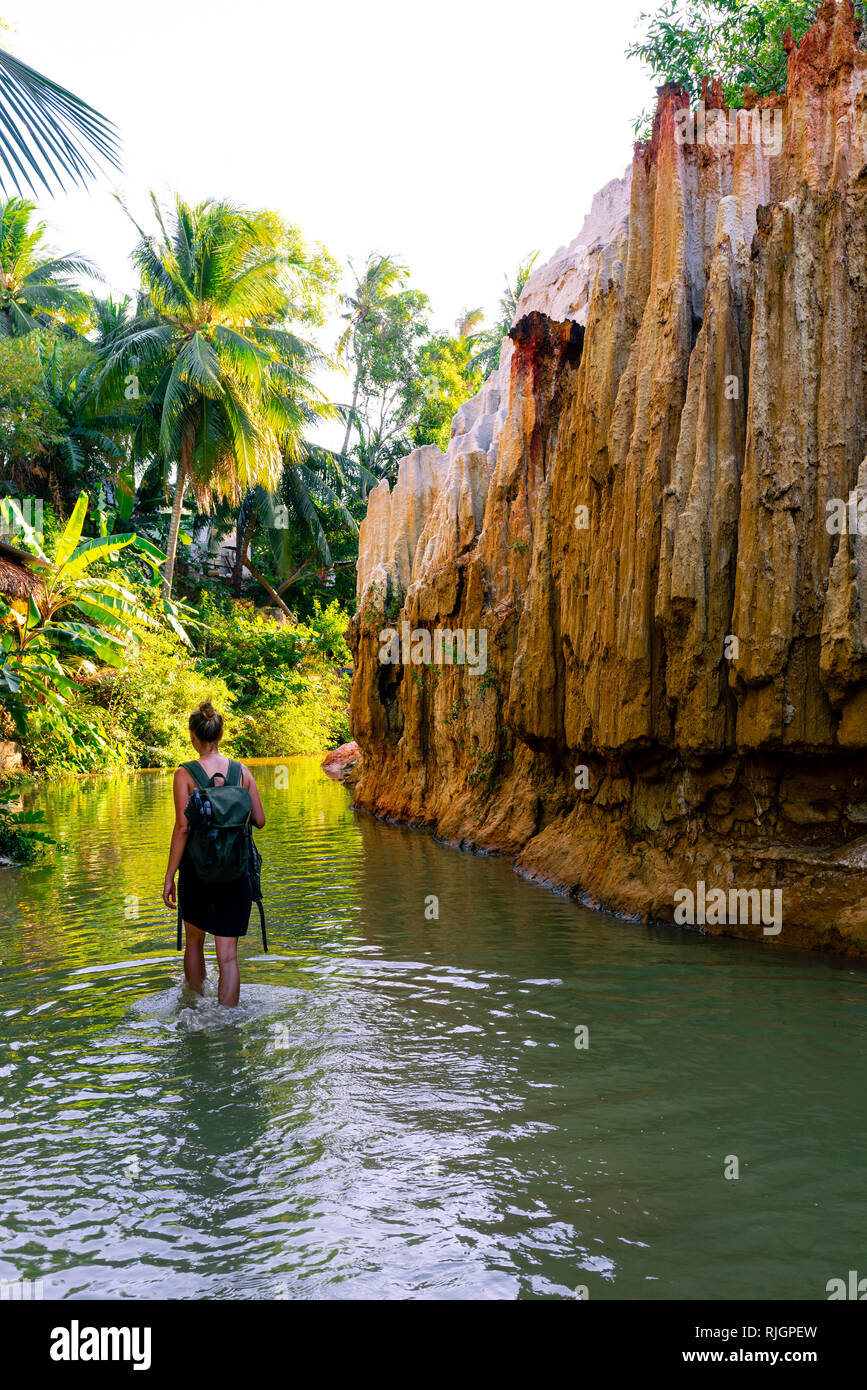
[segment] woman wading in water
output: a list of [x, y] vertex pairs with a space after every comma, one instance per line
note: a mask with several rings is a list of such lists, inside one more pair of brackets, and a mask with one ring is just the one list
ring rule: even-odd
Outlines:
[[[176, 909], [179, 892], [185, 931], [184, 969], [187, 984], [201, 995], [206, 974], [204, 947], [206, 932], [214, 935], [219, 971], [219, 1004], [232, 1007], [238, 1004], [240, 985], [237, 948], [238, 938], [246, 935], [252, 903], [251, 884], [246, 876], [230, 882], [204, 882], [197, 873], [187, 847], [190, 826], [185, 815], [187, 804], [197, 788], [194, 778], [185, 766], [179, 766], [174, 774], [173, 789], [175, 816], [163, 894], [165, 906]], [[206, 700], [189, 717], [190, 738], [206, 777], [218, 785], [227, 785], [231, 766], [237, 769], [237, 784], [247, 789], [252, 803], [252, 825], [258, 828], [264, 828], [265, 817], [258, 789], [252, 773], [242, 764], [233, 764], [218, 751], [223, 731], [223, 718]], [[180, 870], [176, 891], [175, 874]]]

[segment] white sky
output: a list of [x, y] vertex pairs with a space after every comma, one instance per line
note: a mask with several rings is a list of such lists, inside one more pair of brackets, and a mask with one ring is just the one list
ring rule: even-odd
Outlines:
[[[135, 234], [110, 194], [117, 187], [138, 217], [148, 218], [147, 192], [178, 190], [189, 201], [225, 195], [244, 205], [274, 207], [342, 262], [350, 255], [358, 265], [370, 250], [399, 254], [410, 267], [413, 283], [431, 296], [435, 326], [451, 330], [461, 308], [481, 305], [492, 315], [507, 273], [532, 250], [540, 249], [543, 261], [575, 236], [595, 190], [622, 172], [631, 156], [633, 118], [654, 96], [644, 65], [623, 56], [641, 9], [657, 9], [659, 0], [532, 0], [440, 0], [432, 6], [397, 0], [284, 0], [77, 0], [0, 0], [0, 13], [13, 31], [0, 37], [18, 56], [87, 100], [117, 123], [123, 140], [123, 175], [103, 178], [87, 192], [60, 193], [40, 203], [57, 249], [82, 251], [97, 262], [116, 291], [134, 287], [128, 256]], [[333, 332], [321, 344], [333, 348]]]

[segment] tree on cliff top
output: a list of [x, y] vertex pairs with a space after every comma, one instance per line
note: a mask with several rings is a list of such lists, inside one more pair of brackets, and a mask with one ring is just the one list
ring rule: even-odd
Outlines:
[[426, 294], [407, 285], [378, 297], [371, 311], [354, 325], [347, 354], [354, 376], [353, 399], [348, 421], [357, 433], [357, 440], [343, 454], [353, 457], [363, 479], [366, 473], [365, 489], [379, 478], [395, 475], [399, 459], [411, 451], [409, 432], [421, 386], [418, 356], [420, 345], [428, 340], [430, 303]]
[[457, 320], [458, 337], [431, 329], [430, 304], [427, 295], [407, 284], [408, 270], [393, 257], [370, 254], [360, 275], [349, 262], [356, 281], [351, 294], [344, 296], [346, 328], [338, 345], [338, 355], [352, 372], [353, 391], [342, 455], [354, 463], [362, 480], [362, 495], [379, 480], [395, 476], [400, 459], [416, 447], [433, 444], [446, 451], [452, 419], [459, 406], [477, 392], [484, 378], [474, 359], [488, 349], [488, 338], [492, 340], [491, 353], [498, 359], [503, 335], [511, 325], [516, 300], [532, 261], [519, 268], [517, 286], [508, 285], [500, 305], [505, 320], [488, 333], [474, 332], [483, 317], [481, 309], [464, 309]]
[[[787, 57], [783, 47], [783, 35], [788, 28], [798, 42], [816, 18], [820, 5], [819, 0], [667, 0], [655, 13], [641, 13], [638, 22], [648, 26], [642, 39], [627, 46], [626, 56], [639, 58], [649, 65], [653, 78], [660, 83], [676, 83], [688, 91], [693, 102], [699, 100], [703, 76], [722, 79], [724, 100], [731, 108], [743, 105], [743, 88], [749, 84], [761, 97], [786, 91]], [[643, 111], [633, 124], [637, 138], [649, 138], [653, 111]], [[854, 0], [854, 6], [863, 23], [861, 42], [867, 40], [867, 0]]]

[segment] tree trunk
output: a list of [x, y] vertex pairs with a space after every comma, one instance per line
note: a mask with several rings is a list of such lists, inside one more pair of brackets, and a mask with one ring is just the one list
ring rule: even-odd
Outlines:
[[[286, 580], [282, 581], [275, 591], [278, 595], [282, 595], [284, 591], [299, 580], [306, 572], [312, 568], [314, 564], [314, 560], [307, 560], [290, 575]], [[340, 561], [334, 562], [327, 568], [334, 569], [345, 567], [355, 567], [357, 563], [354, 559], [350, 561]]]
[[167, 556], [163, 571], [162, 597], [168, 600], [171, 596], [183, 500], [186, 486], [186, 473], [179, 464], [178, 476], [175, 486], [167, 548]]
[[254, 566], [246, 555], [244, 557], [244, 564], [252, 576], [266, 591], [286, 616], [288, 618], [292, 619], [292, 613], [286, 605], [280, 595]]
[[231, 580], [232, 590], [236, 598], [241, 598], [243, 572], [245, 565], [245, 557], [249, 548], [256, 522], [255, 511], [249, 518], [243, 534], [236, 525], [236, 555]]
[[360, 380], [360, 373], [357, 370], [354, 385], [350, 417], [348, 421], [342, 449], [341, 453], [345, 456], [348, 450], [352, 426], [352, 420], [356, 409]]
[[305, 561], [302, 565], [295, 570], [291, 575], [278, 586], [275, 592], [281, 596], [285, 590], [290, 587], [311, 568], [312, 561]]
[[189, 463], [193, 452], [194, 436], [191, 427], [185, 426], [182, 433], [180, 457], [173, 501], [167, 550], [167, 557], [163, 572], [162, 597], [167, 600], [171, 596], [183, 501], [189, 470]]

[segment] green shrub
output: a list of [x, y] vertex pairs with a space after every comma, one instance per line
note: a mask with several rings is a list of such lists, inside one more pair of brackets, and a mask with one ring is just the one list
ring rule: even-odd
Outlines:
[[225, 718], [224, 751], [230, 755], [235, 748], [236, 722], [232, 695], [227, 683], [215, 674], [204, 674], [197, 665], [192, 652], [178, 639], [164, 631], [145, 631], [142, 636], [137, 653], [122, 670], [106, 672], [94, 692], [95, 698], [107, 702], [107, 713], [119, 743], [124, 743], [128, 763], [138, 767], [171, 767], [194, 756], [188, 733], [188, 715], [205, 699], [210, 699]]
[[271, 616], [241, 604], [221, 603], [206, 594], [199, 609], [204, 628], [199, 646], [203, 668], [207, 670], [210, 663], [218, 674], [225, 675], [241, 705], [258, 701], [269, 682], [291, 688], [295, 673], [302, 665], [308, 668], [323, 661], [345, 666], [351, 665], [351, 656], [344, 635], [349, 619], [336, 601], [323, 610], [316, 601], [310, 623], [279, 623]]
[[305, 673], [298, 677], [290, 691], [285, 685], [278, 689], [265, 687], [262, 692], [262, 702], [248, 706], [238, 725], [238, 748], [244, 757], [288, 756], [295, 754], [323, 752], [351, 738], [346, 710], [350, 680], [324, 665], [320, 669]]
[[243, 605], [218, 602], [206, 595], [200, 610], [204, 625], [202, 668], [225, 680], [234, 697], [237, 717], [236, 751], [246, 757], [280, 756], [323, 751], [350, 738], [346, 708], [350, 680], [334, 667], [349, 667], [352, 659], [344, 637], [349, 618], [335, 600], [323, 610], [317, 600], [309, 623], [279, 623], [270, 616]]
[[89, 690], [83, 689], [68, 697], [62, 707], [47, 704], [28, 707], [24, 712], [25, 730], [23, 741], [28, 767], [39, 776], [124, 771], [128, 765], [125, 738], [119, 737], [106, 711], [95, 707]]
[[348, 618], [335, 601], [323, 609], [316, 603], [309, 623], [280, 624], [258, 610], [205, 596], [200, 611], [205, 626], [195, 631], [198, 649], [193, 651], [168, 630], [139, 627], [125, 664], [116, 668], [88, 663], [78, 685], [62, 706], [32, 704], [24, 713], [25, 725], [20, 733], [28, 766], [38, 775], [118, 772], [137, 767], [172, 767], [194, 755], [188, 737], [188, 715], [207, 697], [223, 713], [225, 721], [224, 752], [233, 757], [283, 756], [324, 751], [350, 738], [347, 714], [349, 679], [337, 669], [352, 662], [344, 637]]

